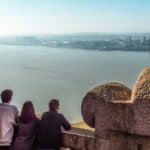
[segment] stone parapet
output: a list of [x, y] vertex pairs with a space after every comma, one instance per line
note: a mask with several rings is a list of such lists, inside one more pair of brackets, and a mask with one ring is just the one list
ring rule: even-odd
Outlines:
[[92, 131], [82, 129], [74, 128], [69, 131], [63, 131], [62, 136], [62, 146], [68, 148], [72, 150], [96, 150], [96, 142], [95, 133]]
[[132, 91], [128, 88], [120, 83], [109, 83], [97, 86], [92, 89], [87, 93], [83, 99], [82, 106], [81, 106], [83, 118], [86, 123], [90, 126], [95, 128], [95, 143], [96, 145], [95, 150], [150, 150], [150, 66], [145, 68], [141, 71]]

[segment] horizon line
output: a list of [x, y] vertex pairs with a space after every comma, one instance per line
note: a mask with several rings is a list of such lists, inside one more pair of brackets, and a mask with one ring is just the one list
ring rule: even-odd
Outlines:
[[109, 34], [107, 35], [111, 34], [116, 35], [125, 34], [123, 35], [130, 34], [150, 34], [150, 32], [73, 32], [69, 33], [30, 33], [16, 34], [11, 34], [13, 35], [9, 34], [11, 35], [8, 34], [4, 35], [0, 35], [0, 37], [10, 37], [25, 36], [41, 36], [48, 35], [46, 36], [51, 35], [66, 35], [81, 34]]

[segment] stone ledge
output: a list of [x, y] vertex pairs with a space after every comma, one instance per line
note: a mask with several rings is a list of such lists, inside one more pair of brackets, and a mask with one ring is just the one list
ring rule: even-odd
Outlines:
[[69, 131], [63, 131], [62, 134], [62, 147], [64, 147], [76, 150], [95, 150], [96, 143], [95, 132], [87, 130], [75, 128], [73, 128]]

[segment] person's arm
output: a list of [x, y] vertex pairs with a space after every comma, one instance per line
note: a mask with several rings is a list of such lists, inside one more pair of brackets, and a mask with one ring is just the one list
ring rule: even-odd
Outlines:
[[15, 116], [13, 124], [14, 126], [14, 133], [12, 139], [12, 144], [13, 144], [15, 140], [18, 135], [19, 125], [20, 120], [19, 116], [19, 112], [17, 108], [18, 107], [14, 107], [14, 112]]
[[41, 117], [41, 120], [44, 120], [46, 116], [46, 113], [43, 113]]
[[62, 127], [66, 130], [70, 130], [71, 129], [71, 125], [68, 120], [63, 116], [65, 115], [60, 114], [61, 123]]
[[17, 108], [18, 107], [14, 107], [15, 111], [15, 125], [17, 125], [18, 124], [20, 119], [19, 118], [19, 112]]

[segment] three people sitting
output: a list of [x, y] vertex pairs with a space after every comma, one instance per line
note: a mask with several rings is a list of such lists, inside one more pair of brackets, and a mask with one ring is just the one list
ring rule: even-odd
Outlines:
[[37, 118], [35, 112], [34, 107], [31, 101], [26, 101], [23, 105], [22, 110], [20, 116], [18, 115], [18, 111], [16, 107], [10, 104], [13, 92], [11, 90], [7, 89], [7, 90], [2, 91], [1, 96], [2, 103], [0, 105], [0, 150], [30, 150], [37, 149], [44, 150], [51, 149], [56, 150], [60, 150], [61, 138], [61, 127], [62, 127], [67, 130], [71, 129], [71, 125], [63, 115], [58, 112], [59, 106], [59, 101], [56, 99], [52, 99], [49, 103], [49, 111], [42, 114], [41, 120]]

